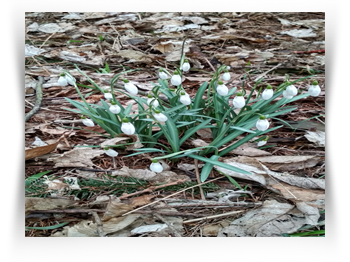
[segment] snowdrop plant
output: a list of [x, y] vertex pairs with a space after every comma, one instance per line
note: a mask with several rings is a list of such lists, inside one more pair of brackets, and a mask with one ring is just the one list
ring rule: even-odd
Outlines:
[[82, 122], [85, 126], [91, 127], [95, 126], [94, 122], [90, 119], [87, 118], [83, 116], [81, 116]]
[[183, 71], [184, 72], [188, 72], [190, 68], [190, 65], [187, 59], [186, 58], [181, 68]]
[[268, 85], [264, 91], [263, 91], [262, 95], [262, 99], [267, 100], [269, 100], [273, 95], [273, 91], [272, 86]]
[[181, 81], [182, 83], [181, 77], [177, 71], [175, 71], [173, 76], [171, 78], [171, 84], [175, 86], [177, 86], [181, 85]]
[[229, 81], [231, 77], [230, 78], [230, 74], [227, 69], [226, 71], [225, 69], [225, 72], [222, 77], [223, 80], [225, 81]]
[[161, 69], [159, 71], [159, 78], [164, 80], [167, 79], [168, 79], [168, 75]]
[[222, 96], [226, 96], [228, 93], [228, 89], [221, 80], [220, 82], [219, 80], [218, 85], [216, 90], [218, 94]]
[[163, 171], [163, 166], [156, 160], [152, 160], [152, 162], [150, 166], [150, 170], [154, 172], [159, 173]]
[[321, 90], [320, 86], [319, 86], [317, 81], [313, 81], [312, 84], [313, 85], [310, 85], [308, 89], [308, 93], [312, 96], [315, 97], [319, 96], [320, 92], [321, 94]]
[[[148, 96], [144, 97], [137, 92], [137, 87], [127, 81], [123, 80], [126, 92], [122, 89], [115, 89], [115, 85], [122, 75], [136, 71], [135, 69], [125, 71], [114, 76], [111, 81], [111, 95], [110, 104], [101, 99], [101, 104], [89, 104], [74, 82], [74, 86], [83, 102], [79, 102], [66, 98], [77, 109], [65, 109], [87, 117], [86, 125], [98, 125], [102, 128], [113, 138], [123, 133], [127, 135], [137, 134], [144, 147], [127, 156], [132, 156], [146, 153], [160, 155], [154, 157], [150, 169], [155, 172], [161, 172], [164, 168], [157, 162], [160, 158], [175, 161], [179, 158], [186, 157], [196, 159], [205, 163], [201, 173], [201, 180], [205, 181], [213, 167], [215, 165], [237, 172], [249, 174], [249, 172], [218, 161], [219, 157], [223, 156], [243, 144], [281, 127], [277, 126], [270, 128], [270, 123], [278, 116], [295, 110], [298, 106], [292, 106], [288, 104], [311, 95], [312, 91], [299, 94], [294, 84], [310, 77], [306, 77], [290, 82], [288, 76], [285, 82], [273, 89], [268, 86], [263, 91], [261, 86], [266, 86], [262, 77], [257, 81], [247, 94], [245, 87], [245, 78], [243, 79], [241, 90], [238, 92], [236, 87], [230, 88], [222, 88], [223, 83], [220, 79], [229, 67], [222, 65], [216, 71], [209, 82], [201, 83], [192, 99], [187, 93], [186, 88], [181, 82], [182, 72], [178, 67], [171, 73], [161, 68], [157, 74], [159, 81], [152, 83], [153, 87]], [[197, 132], [202, 129], [210, 130], [212, 140], [209, 145], [199, 148], [184, 149], [183, 144], [197, 138]], [[136, 102], [138, 112], [132, 111], [132, 103], [125, 107], [115, 98], [114, 92], [121, 92]], [[77, 70], [98, 90], [103, 91], [97, 84], [76, 66]], [[161, 73], [172, 75], [169, 83]], [[167, 144], [160, 143], [165, 137]], [[184, 61], [184, 56], [180, 62], [181, 66]]]
[[124, 79], [123, 80], [124, 84], [125, 82], [124, 86], [125, 90], [131, 94], [133, 95], [137, 95], [138, 94], [138, 90], [136, 86], [133, 84], [128, 81], [130, 80]]
[[121, 130], [124, 134], [129, 135], [133, 135], [135, 132], [135, 128], [133, 124], [129, 122], [130, 121], [126, 118], [123, 118], [122, 121]]

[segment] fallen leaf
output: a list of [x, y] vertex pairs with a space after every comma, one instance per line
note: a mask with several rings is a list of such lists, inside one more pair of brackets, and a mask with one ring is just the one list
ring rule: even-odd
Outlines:
[[292, 210], [294, 206], [287, 203], [280, 203], [275, 200], [266, 200], [261, 207], [249, 211], [242, 217], [233, 221], [230, 225], [219, 230], [218, 237], [281, 237], [281, 233], [293, 233], [300, 229], [299, 228], [305, 224], [305, 218], [287, 214]]
[[56, 198], [48, 198], [30, 197], [26, 197], [25, 200], [25, 210], [26, 214], [31, 211], [43, 210], [62, 209], [63, 209], [76, 203], [77, 203], [77, 201], [68, 199]]
[[190, 182], [190, 178], [184, 175], [178, 175], [177, 173], [170, 171], [164, 171], [160, 173], [156, 173], [152, 171], [145, 169], [129, 169], [129, 168], [125, 166], [119, 170], [115, 171], [112, 172], [112, 176], [124, 176], [131, 177], [157, 183], [174, 182], [179, 180], [181, 179], [185, 179]]
[[164, 44], [160, 43], [158, 44], [154, 46], [153, 45], [153, 49], [160, 51], [162, 54], [167, 53], [173, 50], [174, 49], [174, 45], [171, 43]]
[[311, 142], [315, 143], [318, 147], [325, 147], [325, 132], [319, 131], [314, 132], [310, 131], [307, 131], [307, 132], [304, 136]]
[[229, 152], [231, 154], [232, 154], [255, 157], [256, 156], [265, 156], [270, 155], [272, 154], [268, 152], [263, 150], [258, 149], [252, 146], [256, 146], [255, 144], [247, 143], [246, 143]]
[[25, 160], [31, 159], [33, 158], [47, 154], [55, 150], [60, 141], [59, 139], [56, 143], [50, 144], [46, 146], [42, 146], [30, 149], [26, 149], [25, 152]]
[[261, 162], [267, 167], [272, 170], [279, 171], [286, 171], [299, 170], [315, 166], [319, 161], [321, 157], [313, 156], [267, 156], [265, 157], [256, 157], [257, 160]]
[[64, 153], [57, 157], [47, 159], [49, 160], [47, 161], [53, 161], [55, 164], [54, 168], [61, 167], [93, 167], [93, 164], [91, 160], [92, 159], [97, 156], [104, 154], [104, 150], [99, 149], [87, 148], [75, 148], [72, 150]]
[[151, 63], [153, 60], [147, 55], [139, 51], [132, 50], [126, 49], [128, 50], [120, 50], [118, 53], [118, 55], [124, 58], [131, 59], [127, 62], [140, 62]]

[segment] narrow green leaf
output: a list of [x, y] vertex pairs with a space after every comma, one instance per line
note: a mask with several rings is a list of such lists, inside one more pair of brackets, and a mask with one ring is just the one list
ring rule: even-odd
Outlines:
[[223, 168], [229, 169], [229, 170], [244, 174], [246, 174], [250, 175], [251, 173], [239, 168], [226, 164], [221, 162], [206, 158], [197, 155], [189, 154], [191, 155], [187, 155], [192, 158], [197, 159], [206, 163], [208, 163], [208, 162], [214, 165], [216, 165]]
[[[201, 182], [204, 182], [208, 177], [210, 173], [211, 172], [214, 165], [214, 164], [207, 162], [206, 162], [202, 169], [201, 174], [201, 178], [200, 176]], [[217, 155], [213, 155], [209, 158], [212, 160], [216, 161], [221, 156]]]

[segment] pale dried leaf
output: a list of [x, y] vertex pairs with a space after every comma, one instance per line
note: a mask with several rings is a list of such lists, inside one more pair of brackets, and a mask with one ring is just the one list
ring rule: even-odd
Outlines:
[[265, 157], [256, 157], [257, 160], [261, 162], [269, 168], [269, 169], [279, 171], [284, 171], [299, 170], [311, 167], [313, 167], [319, 162], [320, 158], [321, 157], [313, 156], [267, 156]]
[[320, 217], [320, 214], [318, 208], [311, 206], [304, 202], [298, 202], [297, 201], [296, 206], [305, 216], [306, 224], [313, 225], [317, 225]]
[[78, 202], [73, 200], [68, 199], [56, 198], [48, 198], [30, 197], [26, 197], [25, 200], [25, 212], [27, 213], [31, 211], [42, 210], [63, 209], [76, 203]]
[[166, 224], [155, 224], [151, 225], [146, 225], [138, 227], [132, 230], [131, 233], [136, 234], [140, 234], [150, 232], [157, 232], [162, 230], [168, 227]]
[[158, 44], [154, 46], [153, 45], [153, 49], [160, 51], [162, 54], [167, 53], [173, 50], [174, 49], [174, 45], [171, 43], [164, 44], [160, 43]]
[[298, 230], [301, 226], [305, 224], [305, 220], [306, 219], [288, 215], [289, 212], [293, 209], [292, 205], [285, 203], [280, 203], [274, 200], [266, 200], [262, 206], [256, 209], [249, 211], [242, 217], [233, 221], [229, 226], [219, 230], [218, 237], [281, 237], [281, 233], [293, 233]]
[[307, 131], [307, 132], [304, 136], [311, 142], [315, 143], [318, 147], [325, 147], [325, 132], [321, 131], [311, 132], [313, 131]]
[[193, 145], [196, 147], [202, 147], [207, 146], [210, 144], [200, 139], [194, 139], [196, 140], [192, 140], [191, 143]]
[[126, 49], [128, 50], [120, 50], [120, 52], [118, 52], [118, 55], [125, 58], [130, 59], [128, 62], [140, 62], [151, 63], [152, 61], [152, 59], [147, 55], [139, 51], [132, 50]]
[[173, 182], [177, 181], [181, 179], [185, 179], [190, 180], [190, 178], [184, 175], [179, 175], [174, 172], [170, 171], [164, 171], [160, 173], [156, 173], [146, 169], [129, 169], [128, 167], [124, 167], [119, 170], [112, 172], [112, 176], [118, 176], [118, 175], [122, 176], [133, 177], [138, 179], [142, 179], [148, 181], [158, 183]]
[[263, 150], [258, 149], [252, 146], [257, 146], [254, 144], [246, 143], [229, 152], [231, 154], [232, 154], [255, 157], [256, 156], [265, 156], [270, 155], [272, 154], [268, 152]]
[[102, 221], [107, 221], [114, 217], [118, 217], [132, 210], [133, 208], [133, 206], [129, 204], [123, 203], [117, 198], [115, 199], [111, 199], [108, 204], [106, 208], [106, 212], [104, 214], [102, 218]]
[[104, 150], [89, 148], [74, 148], [73, 150], [66, 152], [61, 155], [57, 157], [48, 159], [48, 161], [53, 161], [55, 164], [54, 168], [61, 167], [93, 167], [93, 164], [91, 160], [95, 157], [104, 154]]
[[59, 139], [56, 143], [50, 144], [46, 146], [42, 146], [30, 149], [26, 149], [25, 152], [25, 160], [31, 159], [33, 158], [47, 154], [55, 150], [60, 141]]
[[124, 144], [125, 142], [126, 141], [130, 139], [129, 137], [117, 137], [115, 138], [109, 139], [100, 144], [101, 148], [103, 148], [107, 146], [110, 146], [120, 144]]

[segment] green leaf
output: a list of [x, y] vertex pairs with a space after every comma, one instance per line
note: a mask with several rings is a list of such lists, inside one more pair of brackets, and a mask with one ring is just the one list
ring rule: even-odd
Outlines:
[[204, 101], [204, 99], [202, 98], [206, 89], [207, 89], [208, 83], [206, 82], [204, 82], [200, 87], [197, 92], [193, 103], [193, 108], [196, 109], [200, 108], [201, 107], [200, 104], [201, 106], [201, 101]]
[[48, 171], [46, 171], [35, 174], [31, 176], [24, 180], [27, 182], [27, 181], [29, 182], [33, 182], [45, 175], [49, 173], [50, 172], [52, 171], [50, 170]]
[[197, 155], [189, 154], [191, 155], [187, 155], [192, 158], [197, 159], [206, 163], [210, 163], [214, 165], [216, 165], [220, 167], [225, 168], [232, 171], [244, 174], [246, 174], [250, 175], [251, 173], [239, 168], [221, 162], [206, 158]]
[[25, 228], [27, 231], [32, 229], [39, 230], [49, 230], [56, 229], [63, 226], [67, 225], [70, 222], [66, 222], [62, 223], [56, 225], [43, 227], [25, 227]]
[[[201, 173], [201, 178], [200, 176], [201, 182], [204, 182], [208, 177], [214, 165], [214, 164], [207, 162], [203, 167]], [[216, 161], [221, 156], [217, 155], [213, 155], [209, 158], [212, 160]]]
[[205, 127], [211, 120], [212, 119], [209, 119], [202, 122], [202, 123], [192, 128], [188, 129], [185, 133], [185, 135], [181, 138], [179, 144], [180, 142], [180, 146], [181, 145], [190, 137], [199, 130]]

